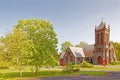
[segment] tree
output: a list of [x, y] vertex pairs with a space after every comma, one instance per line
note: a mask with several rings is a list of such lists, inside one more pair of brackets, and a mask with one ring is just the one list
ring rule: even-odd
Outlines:
[[67, 41], [66, 41], [62, 43], [61, 46], [61, 50], [62, 52], [66, 52], [66, 51], [69, 46], [73, 46], [73, 44], [71, 42]]
[[29, 58], [31, 59], [30, 64], [31, 65], [35, 66], [35, 67], [36, 76], [39, 69], [39, 67], [48, 66], [46, 67], [52, 66], [56, 66], [54, 65], [58, 64], [58, 58], [57, 49], [57, 45], [58, 41], [56, 37], [57, 36], [52, 25], [49, 21], [34, 19], [29, 19], [25, 20], [19, 20], [18, 25], [17, 23], [16, 27], [27, 35], [29, 40], [32, 41], [32, 54]]
[[113, 43], [114, 45], [115, 51], [117, 59], [120, 61], [120, 43], [119, 42], [115, 42]]
[[32, 47], [31, 46], [31, 42], [25, 34], [20, 30], [16, 27], [14, 27], [13, 31], [10, 33], [6, 35], [6, 37], [1, 39], [2, 41], [2, 46], [4, 47], [3, 52], [5, 60], [6, 59], [10, 61], [8, 62], [12, 62], [9, 64], [14, 65], [15, 65], [17, 69], [18, 69], [20, 73], [20, 78], [22, 75], [22, 69], [23, 65], [26, 65], [27, 60], [27, 56], [28, 56], [30, 52]]
[[80, 47], [87, 46], [89, 44], [83, 41], [81, 42], [80, 43], [75, 45], [76, 47]]

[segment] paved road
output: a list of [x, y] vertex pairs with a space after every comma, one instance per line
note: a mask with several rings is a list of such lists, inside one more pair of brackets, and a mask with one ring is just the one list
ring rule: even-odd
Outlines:
[[120, 72], [111, 72], [110, 75], [102, 76], [94, 76], [82, 75], [74, 76], [60, 77], [44, 78], [38, 80], [120, 80]]

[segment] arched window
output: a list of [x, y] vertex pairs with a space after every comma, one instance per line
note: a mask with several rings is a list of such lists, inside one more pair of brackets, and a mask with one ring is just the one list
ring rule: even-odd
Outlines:
[[99, 46], [99, 34], [97, 34], [97, 43]]
[[101, 44], [103, 44], [103, 38], [104, 40], [103, 36], [103, 33], [101, 33]]
[[70, 56], [70, 61], [73, 62], [73, 56]]
[[68, 51], [67, 56], [70, 56], [70, 52], [69, 53]]
[[105, 36], [105, 40], [107, 45], [109, 45], [109, 33], [106, 33]]
[[66, 56], [66, 62], [68, 62], [68, 56]]

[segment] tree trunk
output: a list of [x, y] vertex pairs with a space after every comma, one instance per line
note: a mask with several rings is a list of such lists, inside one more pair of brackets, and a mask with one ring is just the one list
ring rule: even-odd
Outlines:
[[22, 77], [22, 71], [20, 69], [19, 74], [19, 76]]
[[19, 77], [22, 77], [22, 68], [20, 60], [20, 54], [19, 56], [20, 51], [18, 49], [18, 52], [16, 56], [17, 58], [17, 65], [19, 72]]
[[38, 66], [36, 64], [35, 69], [35, 74], [37, 77], [38, 73]]

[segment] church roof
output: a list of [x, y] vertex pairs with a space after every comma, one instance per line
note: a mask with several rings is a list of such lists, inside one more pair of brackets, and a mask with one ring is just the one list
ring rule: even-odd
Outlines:
[[85, 57], [84, 53], [82, 48], [76, 47], [69, 47], [69, 48], [72, 52], [75, 57]]
[[104, 27], [107, 28], [108, 28], [108, 27], [105, 22], [102, 21], [96, 29], [97, 30], [103, 29]]
[[85, 57], [92, 57], [94, 54], [94, 45], [90, 45], [82, 47], [84, 51], [85, 55]]
[[60, 60], [61, 59], [64, 57], [65, 53], [63, 51], [60, 56]]

